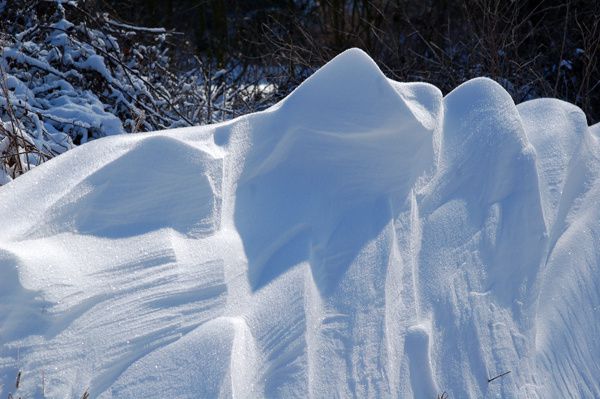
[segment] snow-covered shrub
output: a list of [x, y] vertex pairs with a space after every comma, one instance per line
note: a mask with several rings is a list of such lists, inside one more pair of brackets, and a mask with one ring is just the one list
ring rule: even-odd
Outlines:
[[91, 11], [74, 1], [22, 1], [7, 0], [0, 4], [0, 46], [2, 53], [0, 60], [3, 90], [0, 94], [0, 157], [0, 185], [46, 160], [90, 139], [129, 132], [147, 131], [219, 121], [268, 105], [271, 91], [259, 80], [246, 79], [251, 75], [244, 71], [245, 82], [241, 82], [239, 67], [233, 63], [227, 69], [219, 68], [186, 54], [177, 34], [164, 29], [133, 26], [116, 20], [107, 13]]

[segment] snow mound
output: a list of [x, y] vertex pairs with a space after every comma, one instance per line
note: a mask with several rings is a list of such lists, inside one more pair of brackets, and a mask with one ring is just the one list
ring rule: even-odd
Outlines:
[[[46, 211], [49, 220], [45, 220], [42, 226], [34, 226], [33, 232], [50, 231], [52, 235], [60, 232], [75, 231], [82, 234], [110, 237], [118, 237], [138, 235], [162, 228], [171, 228], [183, 234], [204, 235], [214, 233], [218, 223], [217, 202], [211, 183], [211, 172], [215, 173], [220, 169], [219, 161], [202, 151], [170, 137], [149, 137], [133, 146], [130, 150], [108, 164], [99, 168], [72, 187]], [[180, 181], [187, 182], [183, 186]]]
[[86, 388], [93, 398], [130, 397], [374, 397], [433, 398], [445, 390], [452, 398], [600, 397], [600, 311], [600, 173], [598, 124], [589, 128], [580, 109], [550, 98], [516, 105], [499, 85], [484, 77], [467, 82], [445, 97], [433, 86], [422, 83], [401, 83], [388, 80], [366, 54], [353, 48], [339, 55], [273, 108], [219, 125], [100, 139], [55, 158], [0, 189], [0, 287], [0, 397], [14, 391], [16, 373], [23, 371], [17, 395], [29, 397], [81, 397]]

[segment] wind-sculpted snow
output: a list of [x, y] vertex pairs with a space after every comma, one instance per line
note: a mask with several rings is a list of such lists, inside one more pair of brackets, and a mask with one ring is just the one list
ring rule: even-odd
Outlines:
[[91, 397], [112, 398], [287, 397], [373, 397], [434, 398], [446, 390], [450, 398], [491, 398], [600, 397], [600, 168], [599, 126], [588, 127], [583, 113], [576, 107], [550, 98], [516, 105], [499, 85], [484, 77], [467, 82], [444, 97], [435, 87], [422, 83], [399, 83], [387, 79], [363, 51], [349, 50], [331, 61], [282, 102], [268, 110], [219, 125], [103, 139], [81, 146], [39, 167], [0, 189], [0, 385], [0, 397], [14, 391], [17, 372], [22, 371], [17, 394], [24, 397], [81, 397], [87, 388]]

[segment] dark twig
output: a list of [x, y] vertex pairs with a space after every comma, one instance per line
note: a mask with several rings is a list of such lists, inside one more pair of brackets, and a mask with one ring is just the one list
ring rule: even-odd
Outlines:
[[490, 379], [488, 379], [488, 383], [489, 383], [508, 374], [511, 373], [511, 370], [509, 370]]

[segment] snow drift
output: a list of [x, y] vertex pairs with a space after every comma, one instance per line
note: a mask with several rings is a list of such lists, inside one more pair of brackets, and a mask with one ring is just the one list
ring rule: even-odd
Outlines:
[[582, 111], [558, 100], [533, 100], [517, 106], [498, 84], [483, 78], [466, 82], [444, 98], [436, 87], [422, 83], [399, 83], [387, 79], [365, 53], [350, 49], [331, 61], [283, 101], [268, 110], [219, 125], [101, 139], [75, 149], [39, 167], [0, 189], [0, 397], [14, 391], [17, 372], [22, 371], [17, 394], [29, 397], [80, 397], [87, 388], [92, 397], [189, 397], [374, 397], [433, 398], [445, 390], [451, 398], [600, 397], [600, 193], [599, 126], [588, 127]]

